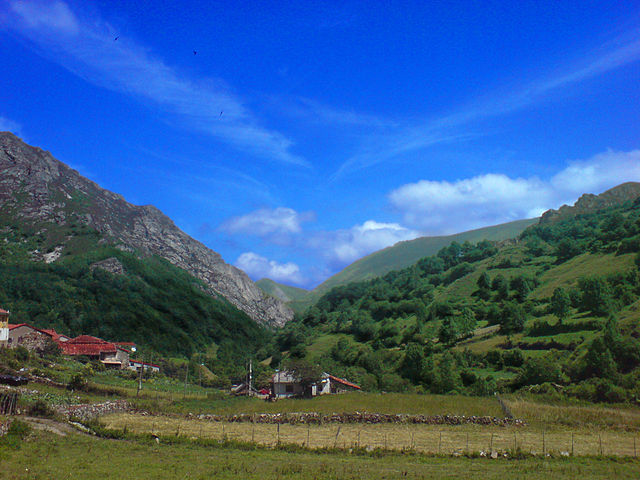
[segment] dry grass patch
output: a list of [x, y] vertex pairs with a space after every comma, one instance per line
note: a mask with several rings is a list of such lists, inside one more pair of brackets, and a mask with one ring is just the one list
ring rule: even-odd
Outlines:
[[537, 428], [509, 427], [491, 427], [472, 425], [451, 426], [379, 424], [341, 424], [309, 425], [233, 423], [159, 416], [155, 417], [130, 414], [113, 414], [101, 418], [108, 428], [139, 433], [152, 433], [159, 436], [179, 436], [248, 442], [269, 446], [281, 444], [295, 444], [313, 448], [350, 448], [361, 447], [369, 449], [412, 450], [422, 453], [452, 455], [479, 452], [519, 450], [537, 455], [545, 453], [584, 455], [597, 455], [634, 456], [634, 433], [621, 431], [569, 430], [558, 429], [547, 432]]
[[523, 418], [530, 426], [543, 427], [549, 429], [564, 429], [568, 427], [577, 428], [594, 428], [640, 432], [640, 409], [633, 407], [615, 407], [591, 405], [586, 406], [558, 405], [544, 404], [521, 398], [516, 397], [504, 399], [506, 403], [516, 418]]

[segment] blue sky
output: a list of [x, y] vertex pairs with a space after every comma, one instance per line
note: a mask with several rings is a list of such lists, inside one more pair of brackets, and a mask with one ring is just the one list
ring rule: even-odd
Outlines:
[[257, 279], [266, 276], [291, 285], [312, 287], [360, 257], [401, 240], [460, 231], [539, 215], [542, 211], [575, 201], [583, 192], [597, 193], [625, 181], [640, 181], [640, 6], [639, 2], [268, 2], [14, 1], [0, 0], [0, 130], [10, 130], [135, 204], [155, 204], [187, 232]]

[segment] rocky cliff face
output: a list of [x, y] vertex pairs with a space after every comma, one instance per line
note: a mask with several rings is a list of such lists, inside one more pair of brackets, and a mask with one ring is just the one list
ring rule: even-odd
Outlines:
[[576, 202], [573, 206], [564, 205], [557, 210], [549, 210], [542, 215], [540, 220], [540, 224], [550, 223], [562, 219], [578, 215], [582, 213], [593, 212], [601, 209], [623, 204], [628, 201], [634, 201], [640, 197], [640, 183], [634, 182], [627, 182], [612, 188], [598, 195], [590, 194], [583, 194]]
[[167, 216], [153, 206], [137, 206], [126, 202], [122, 196], [104, 189], [53, 157], [49, 152], [27, 145], [11, 133], [0, 131], [0, 210], [23, 222], [39, 225], [45, 230], [47, 223], [66, 225], [79, 222], [101, 233], [104, 242], [112, 243], [124, 249], [135, 250], [144, 255], [154, 254], [160, 256], [205, 282], [212, 291], [223, 296], [258, 322], [279, 327], [293, 318], [293, 312], [279, 300], [264, 294], [249, 278], [244, 272], [224, 262], [220, 255], [181, 231]]

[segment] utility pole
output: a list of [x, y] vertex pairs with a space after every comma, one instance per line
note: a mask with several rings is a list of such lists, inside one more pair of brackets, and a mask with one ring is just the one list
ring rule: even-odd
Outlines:
[[252, 394], [252, 361], [250, 358], [249, 362], [249, 366], [248, 383], [248, 395], [251, 396]]

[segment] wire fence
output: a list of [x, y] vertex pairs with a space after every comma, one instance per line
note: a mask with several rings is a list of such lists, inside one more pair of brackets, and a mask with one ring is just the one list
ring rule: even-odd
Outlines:
[[480, 454], [487, 456], [517, 451], [536, 455], [585, 456], [594, 456], [598, 455], [636, 457], [640, 454], [640, 440], [635, 432], [615, 431], [590, 432], [582, 431], [530, 431], [514, 428], [471, 428], [459, 427], [441, 428], [425, 425], [361, 424], [343, 424], [305, 425], [215, 422], [166, 417], [142, 417], [126, 414], [116, 414], [102, 418], [108, 427], [141, 433], [149, 433], [159, 436], [175, 435], [180, 436], [249, 442], [270, 446], [281, 444], [296, 444], [312, 448], [354, 448], [398, 450], [411, 450], [422, 453], [448, 455]]

